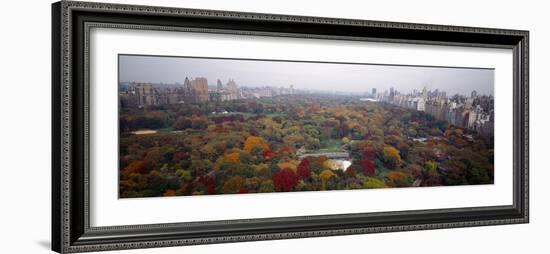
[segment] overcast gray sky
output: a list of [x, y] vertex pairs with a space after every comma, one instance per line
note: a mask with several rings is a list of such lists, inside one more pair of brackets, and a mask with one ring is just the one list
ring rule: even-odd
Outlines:
[[386, 65], [348, 64], [272, 61], [192, 58], [182, 57], [136, 56], [130, 55], [119, 55], [119, 81], [123, 82], [182, 83], [186, 78], [205, 77], [210, 85], [215, 85], [218, 78], [225, 84], [228, 79], [234, 79], [238, 86], [282, 86], [287, 87], [292, 83], [296, 89], [350, 92], [370, 92], [372, 88], [377, 88], [378, 93], [393, 87], [402, 93], [408, 93], [416, 89], [421, 90], [424, 86], [431, 90], [447, 91], [447, 95], [459, 94], [470, 95], [471, 91], [475, 90], [480, 94], [493, 95], [494, 69], [454, 68], [405, 66]]

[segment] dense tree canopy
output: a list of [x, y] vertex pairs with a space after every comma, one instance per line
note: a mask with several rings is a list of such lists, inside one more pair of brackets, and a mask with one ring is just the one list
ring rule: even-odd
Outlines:
[[459, 128], [437, 120], [422, 112], [381, 103], [360, 101], [358, 97], [344, 96], [312, 95], [280, 96], [268, 98], [159, 106], [136, 109], [124, 109], [120, 114], [119, 192], [121, 197], [173, 196], [189, 195], [330, 190], [422, 186], [481, 184], [492, 183], [494, 178], [493, 145], [492, 138], [483, 137], [472, 131]]

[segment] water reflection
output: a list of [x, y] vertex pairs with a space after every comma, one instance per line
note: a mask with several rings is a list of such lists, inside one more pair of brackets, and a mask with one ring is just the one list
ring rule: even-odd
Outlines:
[[345, 171], [351, 166], [352, 162], [350, 160], [344, 159], [333, 159], [339, 166], [339, 168], [337, 169]]

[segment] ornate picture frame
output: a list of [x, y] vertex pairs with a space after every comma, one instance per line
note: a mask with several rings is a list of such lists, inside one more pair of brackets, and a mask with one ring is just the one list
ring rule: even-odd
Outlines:
[[[62, 1], [52, 4], [52, 249], [57, 252], [66, 253], [203, 244], [357, 234], [525, 223], [529, 221], [529, 31], [512, 30], [343, 19], [188, 9], [114, 4]], [[512, 50], [513, 58], [513, 186], [512, 205], [431, 209], [282, 217], [150, 224], [105, 226], [95, 227], [90, 224], [90, 165], [90, 96], [89, 33], [91, 28], [100, 28], [249, 35], [288, 38], [301, 38], [446, 46], [456, 46], [478, 48], [495, 48]]]

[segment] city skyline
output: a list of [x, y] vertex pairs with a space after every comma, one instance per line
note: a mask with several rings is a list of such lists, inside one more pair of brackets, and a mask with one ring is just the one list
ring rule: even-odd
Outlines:
[[302, 191], [317, 191], [494, 184], [494, 124], [493, 69], [474, 69], [294, 62], [130, 56], [121, 56], [118, 91], [119, 198], [265, 193]]
[[494, 85], [494, 69], [489, 69], [450, 67], [437, 67], [363, 64], [298, 62], [279, 61], [220, 59], [178, 57], [119, 55], [119, 83], [130, 82], [164, 84], [182, 84], [185, 78], [205, 77], [209, 86], [215, 86], [218, 79], [224, 83], [231, 79], [235, 80], [240, 87], [288, 87], [292, 84], [295, 89], [301, 90], [335, 92], [351, 92], [370, 93], [372, 88], [376, 88], [379, 94], [392, 88], [404, 93], [409, 93], [425, 87], [429, 90], [436, 90], [445, 91], [449, 95], [457, 94], [468, 95], [474, 90], [480, 95], [493, 95]]

